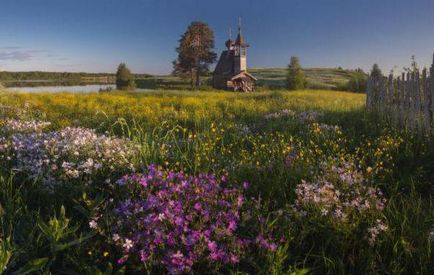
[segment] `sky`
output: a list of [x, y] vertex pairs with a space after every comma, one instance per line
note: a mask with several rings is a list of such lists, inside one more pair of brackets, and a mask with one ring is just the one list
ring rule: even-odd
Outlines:
[[434, 51], [434, 0], [213, 0], [0, 0], [0, 70], [21, 71], [37, 70], [56, 71], [114, 72], [119, 62], [125, 62], [134, 73], [169, 74], [172, 69], [172, 62], [176, 57], [175, 49], [181, 35], [192, 21], [205, 21], [214, 30], [216, 51], [219, 55], [224, 48], [224, 42], [228, 37], [229, 27], [236, 31], [238, 18], [242, 18], [243, 33], [250, 46], [248, 53], [248, 67], [286, 67], [291, 56], [298, 56], [304, 67], [340, 67], [354, 69], [359, 67], [367, 70], [377, 62], [385, 73], [393, 70], [399, 74], [404, 66], [409, 66], [413, 54], [421, 67], [431, 65]]

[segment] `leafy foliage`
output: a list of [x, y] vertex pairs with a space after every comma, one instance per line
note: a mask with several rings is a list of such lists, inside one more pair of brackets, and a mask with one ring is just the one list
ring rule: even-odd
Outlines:
[[381, 70], [378, 65], [379, 64], [374, 64], [371, 70], [371, 74], [370, 72], [371, 77], [376, 77], [374, 78], [382, 77], [383, 75], [382, 71]]
[[134, 90], [135, 88], [135, 82], [134, 77], [131, 73], [129, 69], [127, 67], [125, 63], [121, 63], [118, 67], [116, 74], [116, 86], [118, 90]]
[[[178, 58], [173, 62], [174, 70], [174, 74], [182, 75], [189, 74], [191, 81], [191, 86], [200, 87], [200, 76], [208, 72], [210, 64], [214, 63], [217, 57], [216, 53], [213, 52], [214, 46], [214, 34], [210, 27], [206, 23], [197, 21], [191, 23], [188, 27], [187, 31], [182, 35], [179, 41], [179, 45], [176, 50], [178, 54]], [[194, 81], [194, 77], [197, 79]]]
[[358, 69], [355, 74], [352, 75], [350, 79], [347, 83], [345, 89], [346, 90], [354, 92], [366, 92], [367, 84], [368, 77], [366, 73], [362, 72], [364, 71], [360, 69]]
[[290, 64], [288, 65], [287, 78], [287, 88], [290, 90], [296, 90], [305, 88], [306, 84], [306, 81], [305, 76], [300, 64], [298, 57], [293, 56], [292, 58], [291, 56]]

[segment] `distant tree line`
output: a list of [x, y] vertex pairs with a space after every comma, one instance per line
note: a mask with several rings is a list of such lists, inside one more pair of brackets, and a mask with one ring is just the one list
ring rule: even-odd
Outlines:
[[[111, 82], [115, 83], [115, 74], [111, 73], [95, 73], [73, 72], [46, 72], [38, 71], [20, 72], [16, 72], [0, 71], [0, 82], [15, 81], [19, 82], [20, 81], [44, 80], [49, 81], [81, 81], [87, 78], [98, 78], [107, 77]], [[148, 74], [133, 74], [135, 78], [147, 78], [152, 76]]]

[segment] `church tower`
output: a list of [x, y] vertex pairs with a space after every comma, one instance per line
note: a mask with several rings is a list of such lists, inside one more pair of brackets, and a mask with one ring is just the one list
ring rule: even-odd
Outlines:
[[234, 73], [237, 74], [247, 71], [247, 47], [250, 47], [249, 46], [245, 41], [242, 35], [241, 26], [241, 21], [240, 19], [238, 30], [238, 35], [234, 44]]
[[213, 74], [213, 87], [216, 89], [223, 89], [237, 91], [250, 92], [255, 89], [257, 79], [254, 76], [247, 72], [247, 47], [249, 46], [245, 41], [241, 29], [241, 20], [239, 23], [237, 39], [234, 42], [231, 38], [231, 33], [229, 30], [229, 38], [225, 43], [226, 49], [222, 51], [220, 57]]

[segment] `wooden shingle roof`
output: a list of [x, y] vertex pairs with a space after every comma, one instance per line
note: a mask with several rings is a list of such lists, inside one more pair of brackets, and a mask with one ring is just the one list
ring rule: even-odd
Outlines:
[[233, 74], [234, 62], [234, 51], [230, 50], [227, 50], [223, 51], [220, 57], [216, 67], [214, 71], [214, 74]]

